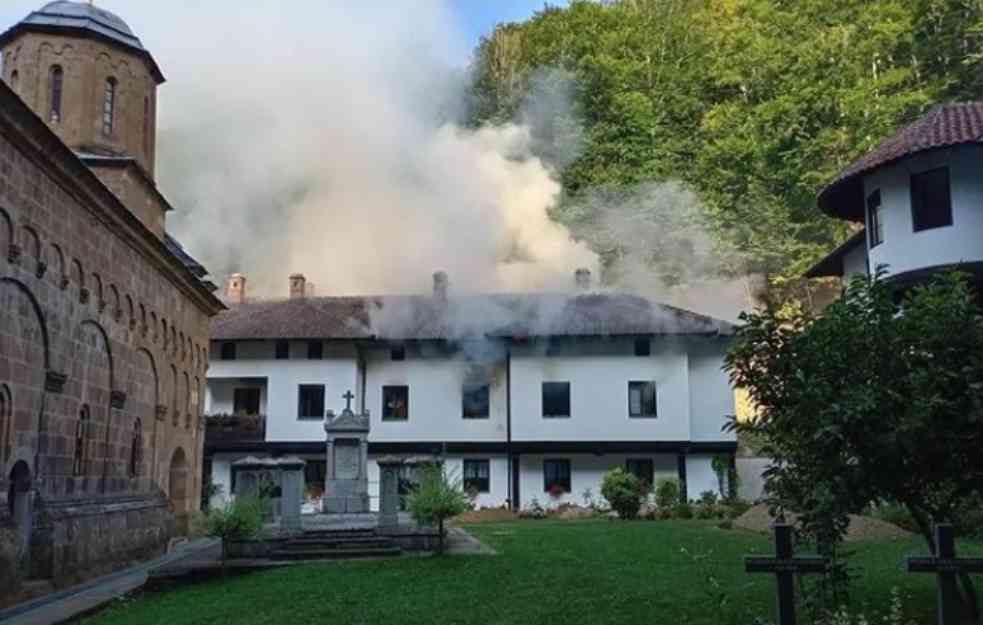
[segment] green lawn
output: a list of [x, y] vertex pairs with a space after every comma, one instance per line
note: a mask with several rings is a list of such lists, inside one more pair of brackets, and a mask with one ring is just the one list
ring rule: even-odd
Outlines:
[[[82, 622], [87, 625], [216, 624], [243, 625], [476, 624], [487, 625], [554, 623], [559, 625], [661, 623], [677, 625], [688, 623], [751, 623], [754, 616], [771, 616], [774, 587], [771, 576], [743, 574], [742, 555], [771, 551], [766, 538], [736, 530], [726, 531], [702, 522], [525, 521], [474, 526], [468, 529], [499, 551], [500, 556], [460, 556], [303, 565], [200, 584], [124, 602]], [[906, 574], [903, 570], [903, 555], [926, 552], [920, 541], [914, 540], [854, 544], [859, 575], [853, 592], [855, 603], [879, 610], [887, 604], [892, 585], [901, 588], [908, 613], [920, 622], [930, 622], [934, 607], [933, 576]], [[729, 605], [721, 610], [711, 605], [707, 591], [712, 585], [708, 577], [718, 580], [728, 594]], [[964, 555], [983, 554], [981, 544], [959, 543]]]

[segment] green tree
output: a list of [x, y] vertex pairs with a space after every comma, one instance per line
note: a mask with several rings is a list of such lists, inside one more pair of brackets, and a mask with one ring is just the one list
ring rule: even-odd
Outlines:
[[650, 489], [650, 485], [644, 484], [634, 475], [620, 467], [616, 467], [605, 473], [602, 481], [601, 494], [618, 514], [621, 519], [631, 520], [637, 518], [643, 499]]
[[463, 513], [471, 508], [471, 500], [464, 491], [459, 478], [447, 474], [439, 464], [423, 467], [420, 482], [410, 493], [407, 498], [407, 508], [416, 522], [423, 525], [435, 525], [438, 530], [438, 555], [444, 552], [445, 520]]
[[[932, 523], [959, 522], [969, 502], [983, 493], [983, 427], [983, 320], [965, 276], [952, 273], [901, 294], [881, 276], [853, 279], [842, 298], [828, 307], [820, 318], [798, 313], [786, 319], [771, 309], [744, 315], [736, 343], [725, 362], [734, 384], [746, 389], [760, 410], [755, 421], [730, 423], [738, 433], [751, 433], [764, 441], [763, 452], [774, 460], [764, 477], [772, 507], [801, 512], [803, 526], [829, 554], [847, 530], [847, 514], [861, 511], [871, 502], [886, 500], [908, 508], [933, 553]], [[965, 601], [976, 617], [976, 595], [970, 577], [961, 577]]]

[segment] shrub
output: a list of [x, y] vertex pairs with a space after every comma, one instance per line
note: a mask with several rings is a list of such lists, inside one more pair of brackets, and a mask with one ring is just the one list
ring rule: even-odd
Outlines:
[[735, 499], [728, 502], [726, 512], [727, 518], [734, 519], [742, 515], [750, 509], [752, 505], [748, 502], [740, 499]]
[[718, 500], [718, 496], [716, 492], [710, 490], [701, 492], [699, 499], [699, 502], [704, 505], [711, 506], [716, 504]]
[[917, 533], [919, 530], [917, 524], [909, 510], [904, 506], [893, 503], [882, 503], [873, 506], [869, 513], [873, 518], [890, 523], [909, 531]]
[[646, 489], [638, 478], [620, 467], [616, 467], [605, 474], [602, 483], [601, 494], [622, 519], [633, 519], [637, 517]]
[[407, 495], [407, 508], [416, 522], [422, 525], [436, 525], [438, 529], [438, 554], [442, 554], [444, 549], [444, 524], [445, 520], [463, 513], [471, 509], [471, 500], [464, 491], [460, 480], [445, 473], [443, 466], [431, 465], [422, 469], [420, 483]]
[[230, 541], [255, 539], [262, 531], [268, 505], [267, 500], [259, 497], [238, 497], [221, 508], [213, 508], [196, 516], [193, 523], [194, 534], [219, 538], [221, 542], [221, 558], [223, 573], [227, 557], [228, 545]]
[[656, 486], [655, 493], [656, 505], [663, 510], [669, 510], [679, 503], [679, 485], [677, 479], [666, 478], [658, 481]]
[[673, 508], [673, 517], [680, 519], [692, 519], [694, 514], [691, 504], [687, 502], [678, 502]]

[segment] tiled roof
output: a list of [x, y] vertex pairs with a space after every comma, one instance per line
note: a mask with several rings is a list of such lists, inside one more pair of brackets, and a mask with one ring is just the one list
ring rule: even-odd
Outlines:
[[862, 175], [885, 165], [920, 152], [959, 145], [983, 142], [983, 101], [940, 105], [935, 107], [919, 119], [884, 141], [875, 149], [857, 160], [844, 170], [819, 194], [819, 206], [825, 212], [842, 218], [858, 220], [863, 220]]
[[165, 233], [165, 245], [169, 251], [179, 259], [196, 277], [201, 278], [205, 277], [208, 273], [207, 269], [186, 252], [181, 244], [170, 235]]
[[730, 323], [632, 295], [614, 294], [555, 295], [549, 294], [508, 295], [453, 296], [447, 300], [424, 296], [315, 297], [248, 302], [232, 306], [212, 320], [212, 338], [218, 340], [279, 339], [338, 339], [443, 340], [482, 336], [508, 337], [653, 335], [731, 335], [735, 327]]

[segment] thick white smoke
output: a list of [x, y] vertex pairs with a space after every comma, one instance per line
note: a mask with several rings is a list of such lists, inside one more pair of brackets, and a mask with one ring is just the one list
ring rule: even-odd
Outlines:
[[224, 4], [159, 10], [182, 26], [171, 31], [182, 40], [159, 57], [172, 82], [161, 91], [160, 179], [179, 211], [168, 220], [171, 232], [219, 278], [234, 270], [246, 274], [251, 295], [284, 296], [290, 272], [303, 272], [322, 294], [419, 292], [428, 288], [432, 271], [447, 270], [458, 291], [538, 290], [569, 287], [576, 266], [597, 267], [597, 257], [546, 215], [561, 189], [545, 166], [532, 155], [529, 129], [516, 125], [467, 131], [450, 122], [461, 102], [463, 75], [447, 59], [467, 60], [446, 6], [438, 1], [365, 8], [348, 2], [326, 3], [238, 2], [234, 13]]

